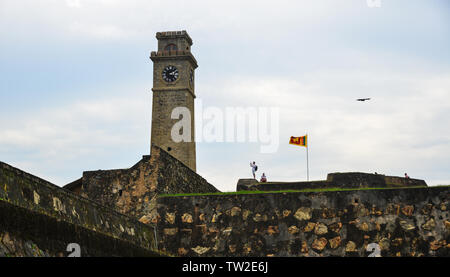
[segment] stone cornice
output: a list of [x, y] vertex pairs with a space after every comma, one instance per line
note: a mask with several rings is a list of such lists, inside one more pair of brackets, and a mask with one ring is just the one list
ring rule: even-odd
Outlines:
[[185, 59], [189, 60], [194, 68], [194, 69], [198, 67], [196, 59], [194, 57], [190, 51], [178, 50], [174, 50], [172, 51], [161, 51], [155, 52], [157, 51], [152, 51], [150, 55], [150, 59], [153, 61], [164, 60], [176, 60]]

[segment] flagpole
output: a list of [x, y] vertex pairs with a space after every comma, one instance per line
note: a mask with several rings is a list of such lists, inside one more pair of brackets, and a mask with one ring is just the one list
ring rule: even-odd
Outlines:
[[309, 143], [309, 139], [306, 133], [306, 140], [307, 156], [307, 181], [309, 181], [309, 162], [308, 153]]

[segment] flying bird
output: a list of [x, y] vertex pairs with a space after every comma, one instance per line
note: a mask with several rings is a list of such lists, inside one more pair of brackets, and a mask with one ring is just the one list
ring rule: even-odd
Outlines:
[[357, 99], [357, 101], [364, 101], [372, 99], [370, 98], [359, 98], [361, 99]]

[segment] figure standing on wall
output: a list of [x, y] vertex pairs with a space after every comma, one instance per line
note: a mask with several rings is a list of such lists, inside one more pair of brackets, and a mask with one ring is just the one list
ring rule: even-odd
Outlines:
[[405, 183], [409, 183], [407, 184], [411, 183], [410, 178], [406, 172], [405, 175]]
[[255, 161], [252, 162], [254, 163], [250, 162], [250, 167], [251, 165], [252, 169], [253, 178], [256, 179], [255, 172], [256, 172], [258, 168], [255, 162]]
[[267, 179], [264, 172], [261, 177], [260, 182], [267, 182]]

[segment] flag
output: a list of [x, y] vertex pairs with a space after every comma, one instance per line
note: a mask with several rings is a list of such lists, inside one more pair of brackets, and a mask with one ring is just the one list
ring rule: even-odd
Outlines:
[[294, 145], [307, 147], [307, 135], [299, 137], [295, 137], [291, 136], [289, 143], [289, 144], [293, 144]]

